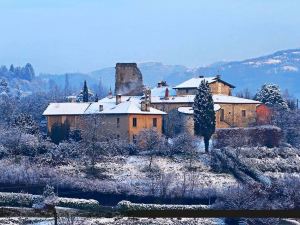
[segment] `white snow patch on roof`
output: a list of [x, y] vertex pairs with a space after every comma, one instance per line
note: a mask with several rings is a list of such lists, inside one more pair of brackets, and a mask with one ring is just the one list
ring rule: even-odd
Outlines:
[[215, 77], [206, 77], [202, 78], [198, 77], [196, 78], [192, 78], [174, 87], [175, 89], [180, 88], [198, 88], [202, 81], [204, 80], [208, 82], [208, 83], [212, 83], [212, 82], [216, 81], [217, 78]]
[[249, 99], [241, 98], [235, 96], [221, 95], [213, 95], [213, 101], [216, 103], [234, 103], [247, 104], [251, 103], [249, 104], [258, 104], [261, 102]]
[[[98, 114], [154, 114], [161, 115], [166, 114], [165, 112], [158, 110], [154, 108], [150, 107], [150, 111], [141, 111], [141, 105], [140, 96], [122, 96], [121, 103], [117, 104], [115, 97], [111, 98], [105, 97], [107, 98], [102, 99], [97, 102], [83, 103], [51, 103], [47, 108], [43, 114], [44, 116], [51, 115], [75, 115]], [[104, 108], [100, 112], [100, 105]]]
[[176, 91], [171, 87], [164, 86], [162, 87], [156, 87], [152, 89], [151, 90], [151, 96], [165, 97], [163, 96], [165, 96], [166, 88], [168, 88], [169, 92], [169, 96], [174, 96], [176, 95]]
[[[150, 107], [150, 111], [142, 111], [141, 109], [140, 102], [135, 100], [131, 101], [127, 101], [117, 104], [110, 102], [109, 103], [105, 102], [100, 102], [102, 101], [92, 103], [88, 109], [86, 110], [85, 114], [156, 114], [161, 115], [166, 114], [165, 112], [158, 110], [154, 108]], [[103, 107], [103, 111], [100, 111], [100, 105], [104, 106]]]
[[[226, 103], [245, 104], [260, 104], [260, 102], [254, 100], [236, 97], [234, 96], [222, 95], [218, 94], [220, 95], [213, 95], [213, 99], [214, 103]], [[194, 101], [195, 95], [189, 95], [185, 96], [178, 96], [170, 97], [169, 99], [165, 99], [158, 97], [151, 97], [151, 102], [154, 103], [193, 103]]]
[[84, 114], [85, 110], [88, 108], [91, 103], [50, 103], [47, 108], [44, 112], [43, 115], [47, 116], [48, 115], [79, 115]]

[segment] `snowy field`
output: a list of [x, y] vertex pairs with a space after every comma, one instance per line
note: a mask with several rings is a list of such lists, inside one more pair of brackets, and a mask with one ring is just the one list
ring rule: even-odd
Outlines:
[[[97, 164], [97, 168], [105, 178], [108, 181], [114, 186], [122, 187], [131, 194], [140, 195], [147, 195], [151, 193], [155, 195], [159, 195], [159, 191], [165, 187], [167, 194], [176, 195], [184, 188], [186, 189], [186, 193], [192, 194], [196, 194], [204, 190], [227, 188], [237, 184], [236, 180], [232, 175], [223, 173], [214, 173], [210, 167], [210, 156], [206, 154], [202, 154], [199, 158], [192, 163], [193, 170], [188, 170], [189, 164], [187, 160], [180, 158], [158, 157], [159, 156], [154, 157], [152, 166], [153, 171], [149, 172], [147, 168], [149, 164], [149, 157], [145, 156], [135, 156], [121, 157], [107, 158], [102, 162]], [[76, 175], [76, 168], [70, 165], [59, 167], [60, 172]], [[82, 172], [80, 176], [85, 176]]]

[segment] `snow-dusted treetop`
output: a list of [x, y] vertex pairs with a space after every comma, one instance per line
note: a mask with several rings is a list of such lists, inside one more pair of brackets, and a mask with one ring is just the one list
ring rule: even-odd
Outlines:
[[281, 107], [285, 109], [288, 109], [288, 107], [287, 103], [284, 98], [283, 100], [279, 86], [274, 84], [264, 84], [261, 88], [257, 93], [255, 97], [256, 100], [260, 101], [268, 106], [275, 107]]

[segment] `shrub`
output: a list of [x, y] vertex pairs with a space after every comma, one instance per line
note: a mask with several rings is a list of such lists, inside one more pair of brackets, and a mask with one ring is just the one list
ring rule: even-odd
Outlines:
[[214, 138], [214, 147], [219, 148], [229, 146], [233, 147], [250, 146], [265, 146], [270, 148], [275, 147], [279, 145], [281, 141], [282, 135], [281, 129], [275, 126], [256, 126], [258, 127], [242, 128], [232, 128], [218, 129]]
[[56, 123], [52, 125], [51, 130], [50, 137], [52, 141], [56, 144], [59, 144], [61, 141], [66, 140], [69, 138], [70, 129], [70, 125], [67, 122], [62, 124]]
[[154, 204], [142, 204], [132, 203], [129, 201], [122, 201], [117, 204], [117, 208], [122, 212], [125, 213], [131, 211], [137, 211], [156, 210], [202, 210], [209, 209], [209, 206], [207, 205], [174, 205]]
[[[42, 202], [43, 200], [43, 196], [39, 195], [26, 194], [22, 193], [0, 193], [0, 206], [22, 207], [32, 207], [34, 203]], [[100, 208], [100, 205], [98, 201], [90, 199], [90, 200], [83, 199], [69, 198], [58, 198], [57, 202], [57, 206], [61, 207], [74, 208], [82, 210], [96, 210]]]

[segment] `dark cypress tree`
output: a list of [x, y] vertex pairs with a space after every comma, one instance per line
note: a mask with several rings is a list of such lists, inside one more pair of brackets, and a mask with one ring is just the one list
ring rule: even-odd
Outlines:
[[205, 147], [205, 151], [208, 152], [209, 150], [209, 141], [215, 130], [216, 123], [215, 120], [214, 103], [212, 98], [212, 94], [211, 94], [209, 85], [207, 81], [203, 80], [200, 85], [198, 89], [198, 92], [195, 97], [193, 106], [194, 114], [194, 129], [195, 135], [202, 136], [204, 139]]
[[86, 81], [84, 81], [83, 93], [82, 91], [83, 95], [83, 102], [88, 102], [89, 100], [89, 96], [88, 89]]

